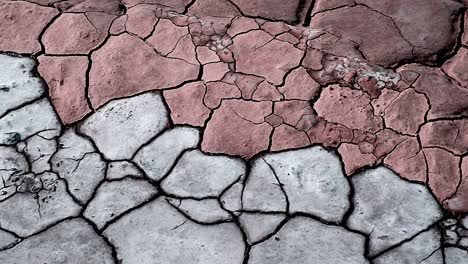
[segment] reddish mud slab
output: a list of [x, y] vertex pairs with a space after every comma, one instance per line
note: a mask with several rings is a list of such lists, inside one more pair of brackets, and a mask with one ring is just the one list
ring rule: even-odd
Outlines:
[[0, 263], [266, 263], [415, 263], [468, 264], [468, 3], [464, 0], [288, 0], [98, 0], [0, 0]]

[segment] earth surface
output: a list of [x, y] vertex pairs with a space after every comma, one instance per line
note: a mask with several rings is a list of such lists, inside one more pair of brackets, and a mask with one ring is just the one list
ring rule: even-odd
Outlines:
[[278, 264], [301, 263], [340, 264], [468, 264], [468, 1], [464, 0], [31, 0], [25, 1], [0, 0], [0, 264], [93, 264], [97, 263], [134, 264]]

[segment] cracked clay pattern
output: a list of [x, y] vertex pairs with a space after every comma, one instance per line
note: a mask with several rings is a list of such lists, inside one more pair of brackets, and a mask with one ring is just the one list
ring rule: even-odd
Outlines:
[[455, 0], [57, 0], [0, 0], [0, 264], [89, 264], [102, 263], [125, 264], [279, 264], [302, 263], [339, 264], [468, 264], [468, 0]]

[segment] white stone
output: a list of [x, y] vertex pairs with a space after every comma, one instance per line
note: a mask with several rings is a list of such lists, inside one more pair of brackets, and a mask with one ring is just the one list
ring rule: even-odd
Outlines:
[[468, 250], [468, 237], [462, 237], [459, 242], [458, 245]]
[[2, 186], [0, 189], [0, 202], [5, 200], [9, 198], [16, 193], [17, 186], [15, 185], [11, 185], [9, 186]]
[[200, 133], [198, 129], [187, 127], [177, 127], [165, 132], [140, 150], [136, 155], [134, 160], [146, 173], [152, 180], [159, 180], [168, 173], [169, 169], [173, 166], [178, 156], [185, 150], [195, 148], [198, 144], [200, 140]]
[[98, 110], [94, 114], [89, 117], [79, 126], [79, 130], [93, 139], [99, 149], [110, 160], [131, 159], [135, 152], [145, 143], [162, 131], [168, 124], [168, 113], [159, 93], [148, 92], [134, 97], [116, 100], [110, 102]]
[[125, 177], [130, 176], [136, 178], [143, 178], [143, 174], [133, 163], [126, 161], [119, 161], [115, 162], [110, 162], [107, 169], [106, 178], [109, 180], [113, 180], [125, 178]]
[[383, 167], [365, 171], [356, 175], [351, 178], [353, 184], [355, 188], [355, 194], [353, 198], [355, 207], [353, 212], [348, 220], [348, 224], [350, 228], [369, 234], [370, 238], [369, 245], [370, 255], [375, 255], [382, 251], [411, 237], [430, 226], [442, 217], [442, 213], [439, 206], [425, 186], [418, 184], [408, 182], [401, 179], [394, 173], [390, 170]]
[[464, 250], [454, 247], [447, 247], [449, 248], [445, 248], [445, 264], [468, 264], [468, 251]]
[[6, 231], [2, 230], [0, 230], [0, 251], [5, 248], [10, 247], [16, 243], [20, 241], [21, 240], [14, 235]]
[[188, 217], [193, 220], [197, 222], [209, 224], [224, 222], [231, 220], [232, 218], [230, 214], [222, 209], [218, 200], [216, 199], [205, 199], [201, 200], [187, 199], [180, 200], [176, 199], [168, 199], [169, 203], [176, 207], [181, 211]]
[[240, 182], [236, 182], [235, 184], [228, 189], [221, 195], [220, 200], [222, 205], [224, 209], [228, 210], [228, 211], [236, 213], [238, 211], [242, 210], [242, 206], [241, 199], [243, 188], [243, 184]]
[[54, 263], [81, 264], [110, 264], [115, 263], [112, 256], [112, 251], [102, 238], [95, 233], [91, 226], [81, 219], [74, 219], [64, 221], [37, 235], [26, 239], [12, 248], [4, 251], [0, 251], [0, 263], [19, 264], [23, 263], [34, 264]]
[[2, 191], [8, 191], [3, 189], [14, 185], [13, 178], [10, 181], [10, 177], [14, 175], [19, 175], [27, 173], [29, 169], [28, 163], [24, 155], [17, 152], [15, 148], [6, 146], [0, 146], [0, 201], [3, 200], [2, 197], [5, 198], [7, 194], [2, 194]]
[[248, 213], [242, 213], [239, 217], [239, 221], [241, 225], [247, 236], [248, 241], [252, 244], [264, 239], [268, 236], [273, 234], [284, 219], [286, 219], [286, 214], [270, 214]]
[[460, 238], [457, 232], [452, 230], [444, 230], [444, 236], [443, 234], [444, 240], [444, 242], [448, 244], [455, 245], [457, 244]]
[[266, 264], [270, 263], [279, 264], [304, 263], [337, 264], [360, 264], [369, 263], [364, 257], [365, 238], [358, 234], [348, 231], [342, 227], [326, 225], [320, 222], [304, 217], [297, 217], [288, 221], [281, 229], [278, 233], [264, 242], [253, 246], [250, 252], [249, 264]]
[[59, 174], [60, 177], [66, 180], [72, 195], [82, 203], [86, 203], [93, 193], [98, 184], [105, 178], [106, 163], [101, 159], [100, 155], [94, 152], [95, 151], [91, 143], [87, 139], [76, 134], [71, 129], [66, 131], [64, 135], [59, 140], [59, 149], [56, 154], [52, 157], [52, 169]]
[[280, 185], [275, 176], [273, 171], [263, 159], [259, 158], [253, 162], [251, 171], [246, 181], [242, 199], [243, 205], [243, 210], [251, 211], [278, 212], [285, 212], [287, 204], [285, 195], [281, 189]]
[[348, 198], [350, 191], [350, 187], [341, 167], [340, 161], [335, 154], [327, 151], [321, 147], [311, 147], [309, 148], [266, 155], [264, 158], [266, 162], [272, 166], [289, 199], [291, 213], [299, 212], [306, 213], [317, 216], [326, 221], [340, 222], [350, 206]]
[[32, 71], [36, 65], [33, 59], [29, 58], [22, 58], [9, 56], [0, 54], [0, 111], [0, 117], [8, 111], [33, 100], [40, 97], [44, 91], [40, 78], [33, 76]]
[[65, 131], [63, 135], [59, 139], [59, 151], [60, 155], [54, 155], [57, 156], [61, 156], [66, 157], [70, 159], [79, 159], [83, 157], [87, 153], [91, 153], [96, 151], [90, 141], [84, 137], [78, 135], [70, 128]]
[[[8, 199], [0, 203], [0, 226], [15, 233], [22, 237], [29, 236], [44, 229], [50, 225], [65, 218], [78, 215], [80, 211], [81, 207], [75, 203], [66, 191], [65, 183], [54, 174], [47, 172], [39, 176], [45, 185], [52, 184], [56, 187], [50, 190], [41, 190], [37, 195], [29, 193], [17, 193]], [[17, 262], [20, 263], [30, 263], [28, 262]], [[0, 261], [0, 263], [9, 263], [5, 262]], [[50, 182], [55, 181], [54, 184]]]
[[157, 192], [156, 188], [144, 180], [136, 180], [127, 178], [120, 181], [104, 182], [99, 188], [95, 196], [91, 201], [84, 212], [84, 216], [94, 222], [99, 229], [103, 228], [109, 221], [119, 216], [126, 211], [137, 206], [153, 197]]
[[163, 180], [161, 187], [166, 192], [181, 198], [200, 198], [217, 197], [228, 187], [242, 176], [246, 170], [245, 165], [240, 159], [236, 159], [224, 156], [215, 156], [204, 154], [198, 150], [192, 150], [184, 153], [168, 177]]
[[[83, 204], [89, 200], [98, 184], [104, 179], [105, 175], [106, 164], [97, 153], [88, 153], [78, 160], [67, 160], [66, 156], [65, 158], [57, 162], [61, 165], [55, 166], [53, 167], [55, 172], [59, 173], [60, 177], [66, 180], [70, 189], [70, 192]], [[71, 163], [74, 165], [69, 165], [66, 163]]]
[[161, 198], [126, 215], [111, 225], [103, 233], [117, 249], [117, 257], [122, 260], [121, 264], [154, 264], [156, 259], [158, 263], [166, 263], [217, 264], [242, 264], [245, 248], [239, 228], [234, 223], [226, 223], [214, 225], [199, 225], [185, 218], [162, 198]]
[[381, 255], [374, 260], [374, 264], [384, 264], [407, 263], [439, 264], [443, 263], [443, 257], [441, 251], [437, 249], [441, 247], [440, 242], [441, 236], [439, 231], [436, 227], [421, 233], [411, 240]]
[[35, 135], [26, 140], [26, 146], [23, 150], [27, 155], [31, 163], [31, 171], [38, 174], [51, 169], [49, 162], [52, 156], [57, 150], [57, 143], [55, 139], [47, 139], [39, 135]]
[[61, 127], [60, 123], [51, 105], [47, 99], [42, 99], [34, 103], [29, 104], [9, 113], [0, 119], [0, 144], [14, 144], [31, 136], [41, 131], [50, 130], [54, 131], [57, 135], [60, 133]]
[[468, 215], [466, 215], [466, 216], [462, 218], [461, 223], [465, 229], [468, 229]]

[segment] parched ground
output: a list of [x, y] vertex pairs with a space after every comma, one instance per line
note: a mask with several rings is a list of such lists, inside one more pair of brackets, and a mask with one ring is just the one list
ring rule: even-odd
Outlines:
[[134, 264], [286, 264], [295, 263], [346, 264], [468, 264], [468, 0], [56, 0], [0, 1], [0, 264], [93, 264], [97, 263]]

